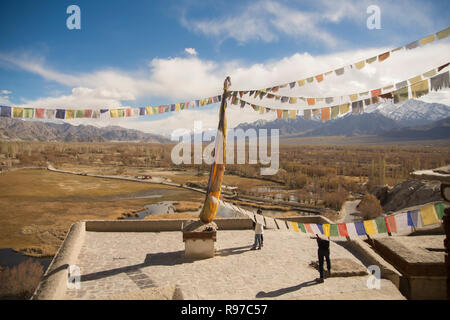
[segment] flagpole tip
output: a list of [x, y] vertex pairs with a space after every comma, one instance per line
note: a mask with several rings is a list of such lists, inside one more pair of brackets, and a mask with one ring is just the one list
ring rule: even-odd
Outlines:
[[228, 90], [228, 89], [231, 85], [231, 77], [229, 76], [227, 76], [224, 82], [224, 90]]

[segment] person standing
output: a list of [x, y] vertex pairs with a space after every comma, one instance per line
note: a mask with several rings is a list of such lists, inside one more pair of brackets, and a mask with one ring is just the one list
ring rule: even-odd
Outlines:
[[[264, 234], [262, 232], [261, 237], [261, 247], [263, 247], [264, 237], [263, 238]], [[262, 211], [260, 207], [259, 209], [258, 207], [257, 214], [262, 215]]]
[[260, 250], [262, 247], [262, 237], [264, 228], [262, 224], [260, 222], [256, 221], [255, 224], [255, 230], [254, 228], [255, 234], [255, 241], [251, 250], [256, 250], [256, 249]]
[[319, 269], [319, 273], [320, 277], [315, 280], [318, 282], [323, 283], [324, 281], [324, 272], [323, 268], [324, 258], [326, 259], [327, 267], [328, 274], [329, 274], [331, 270], [330, 255], [329, 243], [329, 239], [323, 238], [317, 234], [316, 235], [315, 237], [311, 237], [311, 239], [316, 239], [318, 246], [318, 255]]

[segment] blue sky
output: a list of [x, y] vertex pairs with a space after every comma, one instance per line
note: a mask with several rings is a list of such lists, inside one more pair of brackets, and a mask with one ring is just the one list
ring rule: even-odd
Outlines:
[[[100, 1], [62, 1], [2, 0], [0, 6], [0, 103], [49, 107], [63, 106], [70, 107], [140, 106], [175, 103], [220, 94], [224, 76], [231, 75], [234, 88], [268, 87], [277, 81], [285, 82], [298, 79], [331, 69], [412, 41], [448, 27], [449, 1], [352, 1], [286, 1], [276, 0], [230, 1]], [[173, 127], [179, 122], [172, 114], [144, 119], [151, 125], [135, 121], [124, 125], [156, 132]], [[390, 66], [366, 74], [372, 85], [390, 80], [403, 80], [402, 75], [413, 70]], [[433, 50], [420, 49], [414, 59], [424, 68], [433, 66], [429, 60], [448, 60], [448, 41]], [[187, 122], [200, 117], [212, 125], [217, 117], [217, 105], [200, 111], [183, 111]], [[66, 27], [67, 7], [74, 4], [81, 8], [81, 30], [70, 30]], [[369, 5], [378, 5], [381, 15], [381, 30], [369, 30], [365, 24], [369, 14], [365, 11]], [[436, 101], [447, 102], [448, 95], [436, 96]], [[250, 114], [234, 122], [252, 119]], [[324, 96], [327, 89], [315, 88]], [[351, 87], [353, 82], [349, 79], [344, 88]]]

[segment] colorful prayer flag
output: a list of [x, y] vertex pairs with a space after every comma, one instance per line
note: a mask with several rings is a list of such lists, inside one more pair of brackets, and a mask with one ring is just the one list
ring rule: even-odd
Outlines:
[[422, 219], [423, 223], [424, 226], [428, 225], [435, 224], [440, 222], [435, 210], [435, 206], [432, 204], [430, 204], [425, 206], [420, 209], [420, 215]]
[[365, 230], [368, 235], [372, 235], [377, 233], [376, 232], [374, 220], [365, 220], [364, 222], [363, 220], [364, 228]]

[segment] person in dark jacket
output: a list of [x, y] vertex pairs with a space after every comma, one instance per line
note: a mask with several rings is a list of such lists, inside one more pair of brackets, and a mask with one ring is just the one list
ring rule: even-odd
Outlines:
[[320, 278], [315, 279], [318, 282], [324, 282], [324, 272], [323, 268], [324, 258], [326, 259], [328, 273], [330, 273], [331, 269], [330, 256], [329, 243], [329, 239], [323, 238], [322, 238], [317, 233], [315, 237], [311, 237], [311, 239], [316, 239], [318, 246], [318, 252], [319, 270]]

